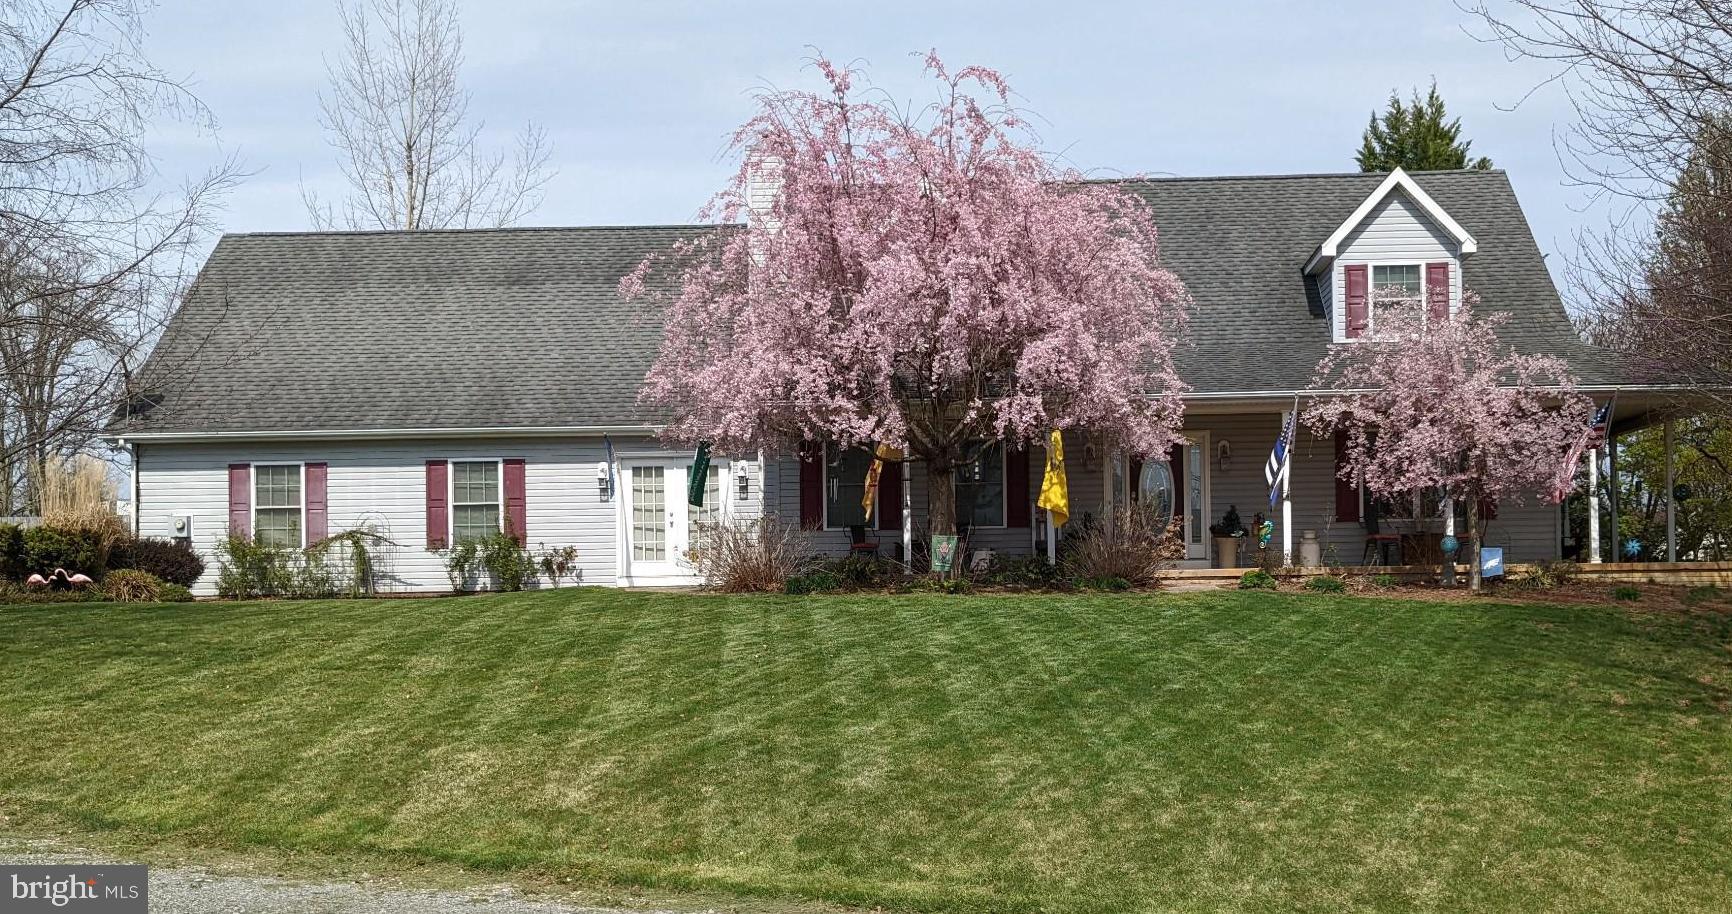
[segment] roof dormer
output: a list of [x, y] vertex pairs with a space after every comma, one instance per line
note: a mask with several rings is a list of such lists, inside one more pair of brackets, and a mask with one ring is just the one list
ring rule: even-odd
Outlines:
[[1477, 250], [1477, 241], [1402, 169], [1390, 173], [1318, 247], [1305, 264], [1304, 273], [1312, 277], [1333, 327], [1332, 338], [1339, 343], [1372, 335], [1379, 305], [1424, 301], [1430, 314], [1444, 317], [1458, 309], [1462, 297], [1461, 261]]

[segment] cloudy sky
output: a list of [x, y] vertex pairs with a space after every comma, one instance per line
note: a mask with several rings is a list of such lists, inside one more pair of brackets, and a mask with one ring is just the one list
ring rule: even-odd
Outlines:
[[[1101, 175], [1127, 173], [1205, 175], [1349, 170], [1369, 113], [1396, 87], [1405, 93], [1434, 79], [1479, 152], [1509, 172], [1555, 273], [1578, 227], [1603, 219], [1566, 180], [1553, 146], [1570, 119], [1567, 101], [1555, 87], [1522, 99], [1546, 71], [1507, 61], [1499, 48], [1474, 40], [1470, 17], [1451, 2], [1336, 2], [1328, 8], [1301, 2], [973, 2], [877, 0], [863, 4], [680, 0], [464, 0], [462, 13], [472, 114], [485, 120], [490, 140], [503, 144], [528, 120], [548, 129], [558, 174], [531, 225], [687, 222], [729, 171], [719, 156], [728, 131], [750, 115], [754, 87], [814, 85], [816, 76], [802, 66], [817, 47], [832, 58], [866, 63], [873, 82], [901, 98], [922, 98], [915, 52], [933, 46], [952, 64], [981, 63], [1004, 71], [1027, 108], [1043, 118], [1042, 141], [1078, 167]], [[230, 199], [222, 224], [227, 231], [298, 230], [310, 225], [299, 195], [302, 184], [326, 195], [341, 191], [334, 160], [316, 121], [326, 59], [341, 47], [335, 6], [323, 0], [164, 0], [150, 17], [149, 52], [160, 65], [187, 77], [221, 122], [216, 138], [165, 128], [154, 140], [167, 176], [199, 172], [222, 152], [237, 154], [253, 174]]]

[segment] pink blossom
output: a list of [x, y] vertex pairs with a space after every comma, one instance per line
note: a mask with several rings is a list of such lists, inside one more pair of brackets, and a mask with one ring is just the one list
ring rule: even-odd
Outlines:
[[[935, 102], [912, 113], [854, 91], [857, 73], [819, 61], [829, 92], [774, 91], [759, 96], [760, 112], [735, 133], [732, 149], [742, 160], [729, 185], [709, 203], [707, 217], [745, 225], [681, 247], [626, 277], [621, 292], [664, 300], [665, 337], [641, 398], [666, 417], [671, 439], [710, 439], [721, 450], [743, 451], [813, 441], [900, 446], [927, 463], [937, 491], [972, 439], [1030, 442], [1055, 427], [1103, 432], [1135, 454], [1160, 453], [1176, 440], [1184, 389], [1170, 357], [1191, 300], [1178, 278], [1160, 264], [1156, 230], [1147, 203], [1113, 183], [1090, 183], [1042, 155], [1010, 105], [1010, 89], [997, 72], [973, 66], [951, 75], [934, 53], [925, 62], [938, 90]], [[753, 213], [748, 195], [755, 167], [777, 168], [782, 186], [769, 210]], [[935, 505], [934, 530], [948, 520]]]
[[1334, 346], [1317, 368], [1310, 392], [1316, 397], [1304, 413], [1305, 423], [1321, 436], [1344, 432], [1347, 451], [1341, 478], [1359, 479], [1370, 493], [1383, 497], [1400, 496], [1426, 487], [1440, 487], [1470, 505], [1470, 537], [1479, 538], [1477, 505], [1484, 499], [1517, 502], [1549, 492], [1575, 441], [1592, 420], [1593, 402], [1579, 392], [1566, 363], [1548, 355], [1523, 355], [1499, 343], [1497, 332], [1508, 314], [1474, 315], [1475, 296], [1467, 295], [1457, 314], [1446, 320], [1429, 319], [1418, 304], [1378, 311], [1376, 339]]

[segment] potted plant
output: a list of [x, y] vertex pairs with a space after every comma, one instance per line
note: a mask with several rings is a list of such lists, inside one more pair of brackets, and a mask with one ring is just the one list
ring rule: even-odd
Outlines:
[[1219, 568], [1239, 568], [1238, 555], [1239, 547], [1247, 532], [1236, 510], [1236, 506], [1230, 505], [1220, 521], [1210, 526], [1210, 531], [1214, 539], [1215, 552]]

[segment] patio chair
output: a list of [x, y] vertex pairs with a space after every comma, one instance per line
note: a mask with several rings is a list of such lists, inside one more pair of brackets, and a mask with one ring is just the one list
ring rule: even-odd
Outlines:
[[1380, 505], [1376, 499], [1371, 499], [1365, 516], [1366, 539], [1361, 563], [1365, 566], [1382, 565], [1386, 566], [1393, 564], [1389, 559], [1389, 551], [1392, 546], [1399, 553], [1401, 546], [1401, 537], [1399, 533], [1385, 533], [1380, 531]]
[[861, 555], [878, 556], [880, 542], [876, 537], [869, 537], [866, 525], [851, 525], [847, 527], [850, 537], [850, 555]]

